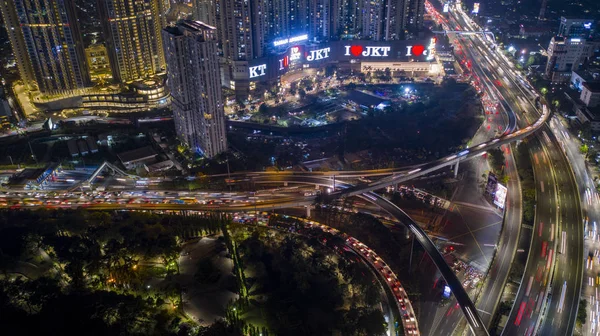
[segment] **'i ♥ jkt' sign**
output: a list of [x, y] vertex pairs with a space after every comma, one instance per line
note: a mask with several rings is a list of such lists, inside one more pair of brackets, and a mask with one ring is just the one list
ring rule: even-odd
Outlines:
[[361, 56], [368, 57], [387, 57], [392, 47], [386, 46], [368, 46], [364, 47], [359, 45], [353, 45], [351, 46], [345, 46], [345, 56], [352, 56], [357, 57]]

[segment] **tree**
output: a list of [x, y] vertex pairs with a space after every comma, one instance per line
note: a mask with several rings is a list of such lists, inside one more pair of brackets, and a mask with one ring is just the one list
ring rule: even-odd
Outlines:
[[301, 89], [298, 90], [298, 94], [300, 98], [300, 99], [304, 99], [306, 96], [306, 92], [305, 90], [301, 88]]
[[495, 171], [497, 171], [501, 170], [504, 165], [505, 161], [504, 155], [501, 149], [497, 148], [492, 149], [488, 150], [488, 154], [491, 161], [492, 166]]
[[586, 144], [584, 144], [580, 146], [580, 152], [585, 155], [588, 153], [589, 149], [588, 145]]
[[260, 114], [268, 114], [268, 105], [267, 107], [266, 103], [262, 103], [259, 107], [258, 112]]
[[587, 300], [583, 299], [585, 300], [580, 300], [577, 315], [577, 322], [581, 325], [585, 324], [586, 323], [587, 315]]

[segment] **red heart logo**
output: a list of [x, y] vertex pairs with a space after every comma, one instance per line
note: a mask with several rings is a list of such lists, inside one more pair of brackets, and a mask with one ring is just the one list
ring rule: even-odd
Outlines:
[[416, 56], [421, 56], [424, 50], [425, 49], [423, 45], [416, 45], [412, 47], [412, 53]]
[[360, 56], [363, 50], [363, 47], [361, 46], [355, 45], [350, 48], [351, 54], [357, 57]]

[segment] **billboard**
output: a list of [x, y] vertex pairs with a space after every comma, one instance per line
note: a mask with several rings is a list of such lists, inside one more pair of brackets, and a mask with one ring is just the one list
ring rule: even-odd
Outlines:
[[328, 63], [345, 62], [426, 62], [434, 60], [437, 40], [433, 38], [425, 40], [401, 40], [395, 41], [345, 40], [314, 44], [291, 44], [304, 36], [299, 36], [279, 41], [279, 50], [263, 57], [254, 59], [248, 61], [246, 71], [251, 82], [260, 81], [275, 80], [287, 72], [306, 67], [317, 67]]
[[304, 35], [300, 35], [288, 38], [281, 39], [273, 41], [273, 44], [275, 47], [287, 45], [287, 44], [292, 43], [304, 41], [308, 40], [308, 36], [309, 35], [305, 34]]
[[486, 193], [491, 194], [489, 195], [494, 195], [495, 191], [496, 191], [498, 182], [495, 174], [491, 172], [489, 172], [488, 179], [486, 186]]
[[479, 13], [479, 9], [480, 5], [479, 3], [474, 3], [473, 8], [473, 9], [472, 13], [476, 14]]
[[498, 182], [494, 197], [494, 204], [498, 206], [499, 208], [504, 209], [506, 200], [507, 192], [507, 188], [501, 184], [499, 183]]
[[443, 297], [445, 298], [449, 298], [451, 294], [451, 288], [447, 285], [444, 286]]
[[443, 7], [443, 11], [444, 13], [448, 13], [449, 11], [449, 4], [447, 3], [445, 3]]

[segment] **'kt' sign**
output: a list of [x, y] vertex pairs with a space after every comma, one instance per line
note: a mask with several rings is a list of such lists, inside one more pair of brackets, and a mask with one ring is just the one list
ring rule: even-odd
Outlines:
[[249, 68], [249, 78], [252, 78], [262, 76], [266, 74], [265, 71], [267, 66], [265, 65], [267, 64], [264, 64], [256, 66], [250, 67]]

